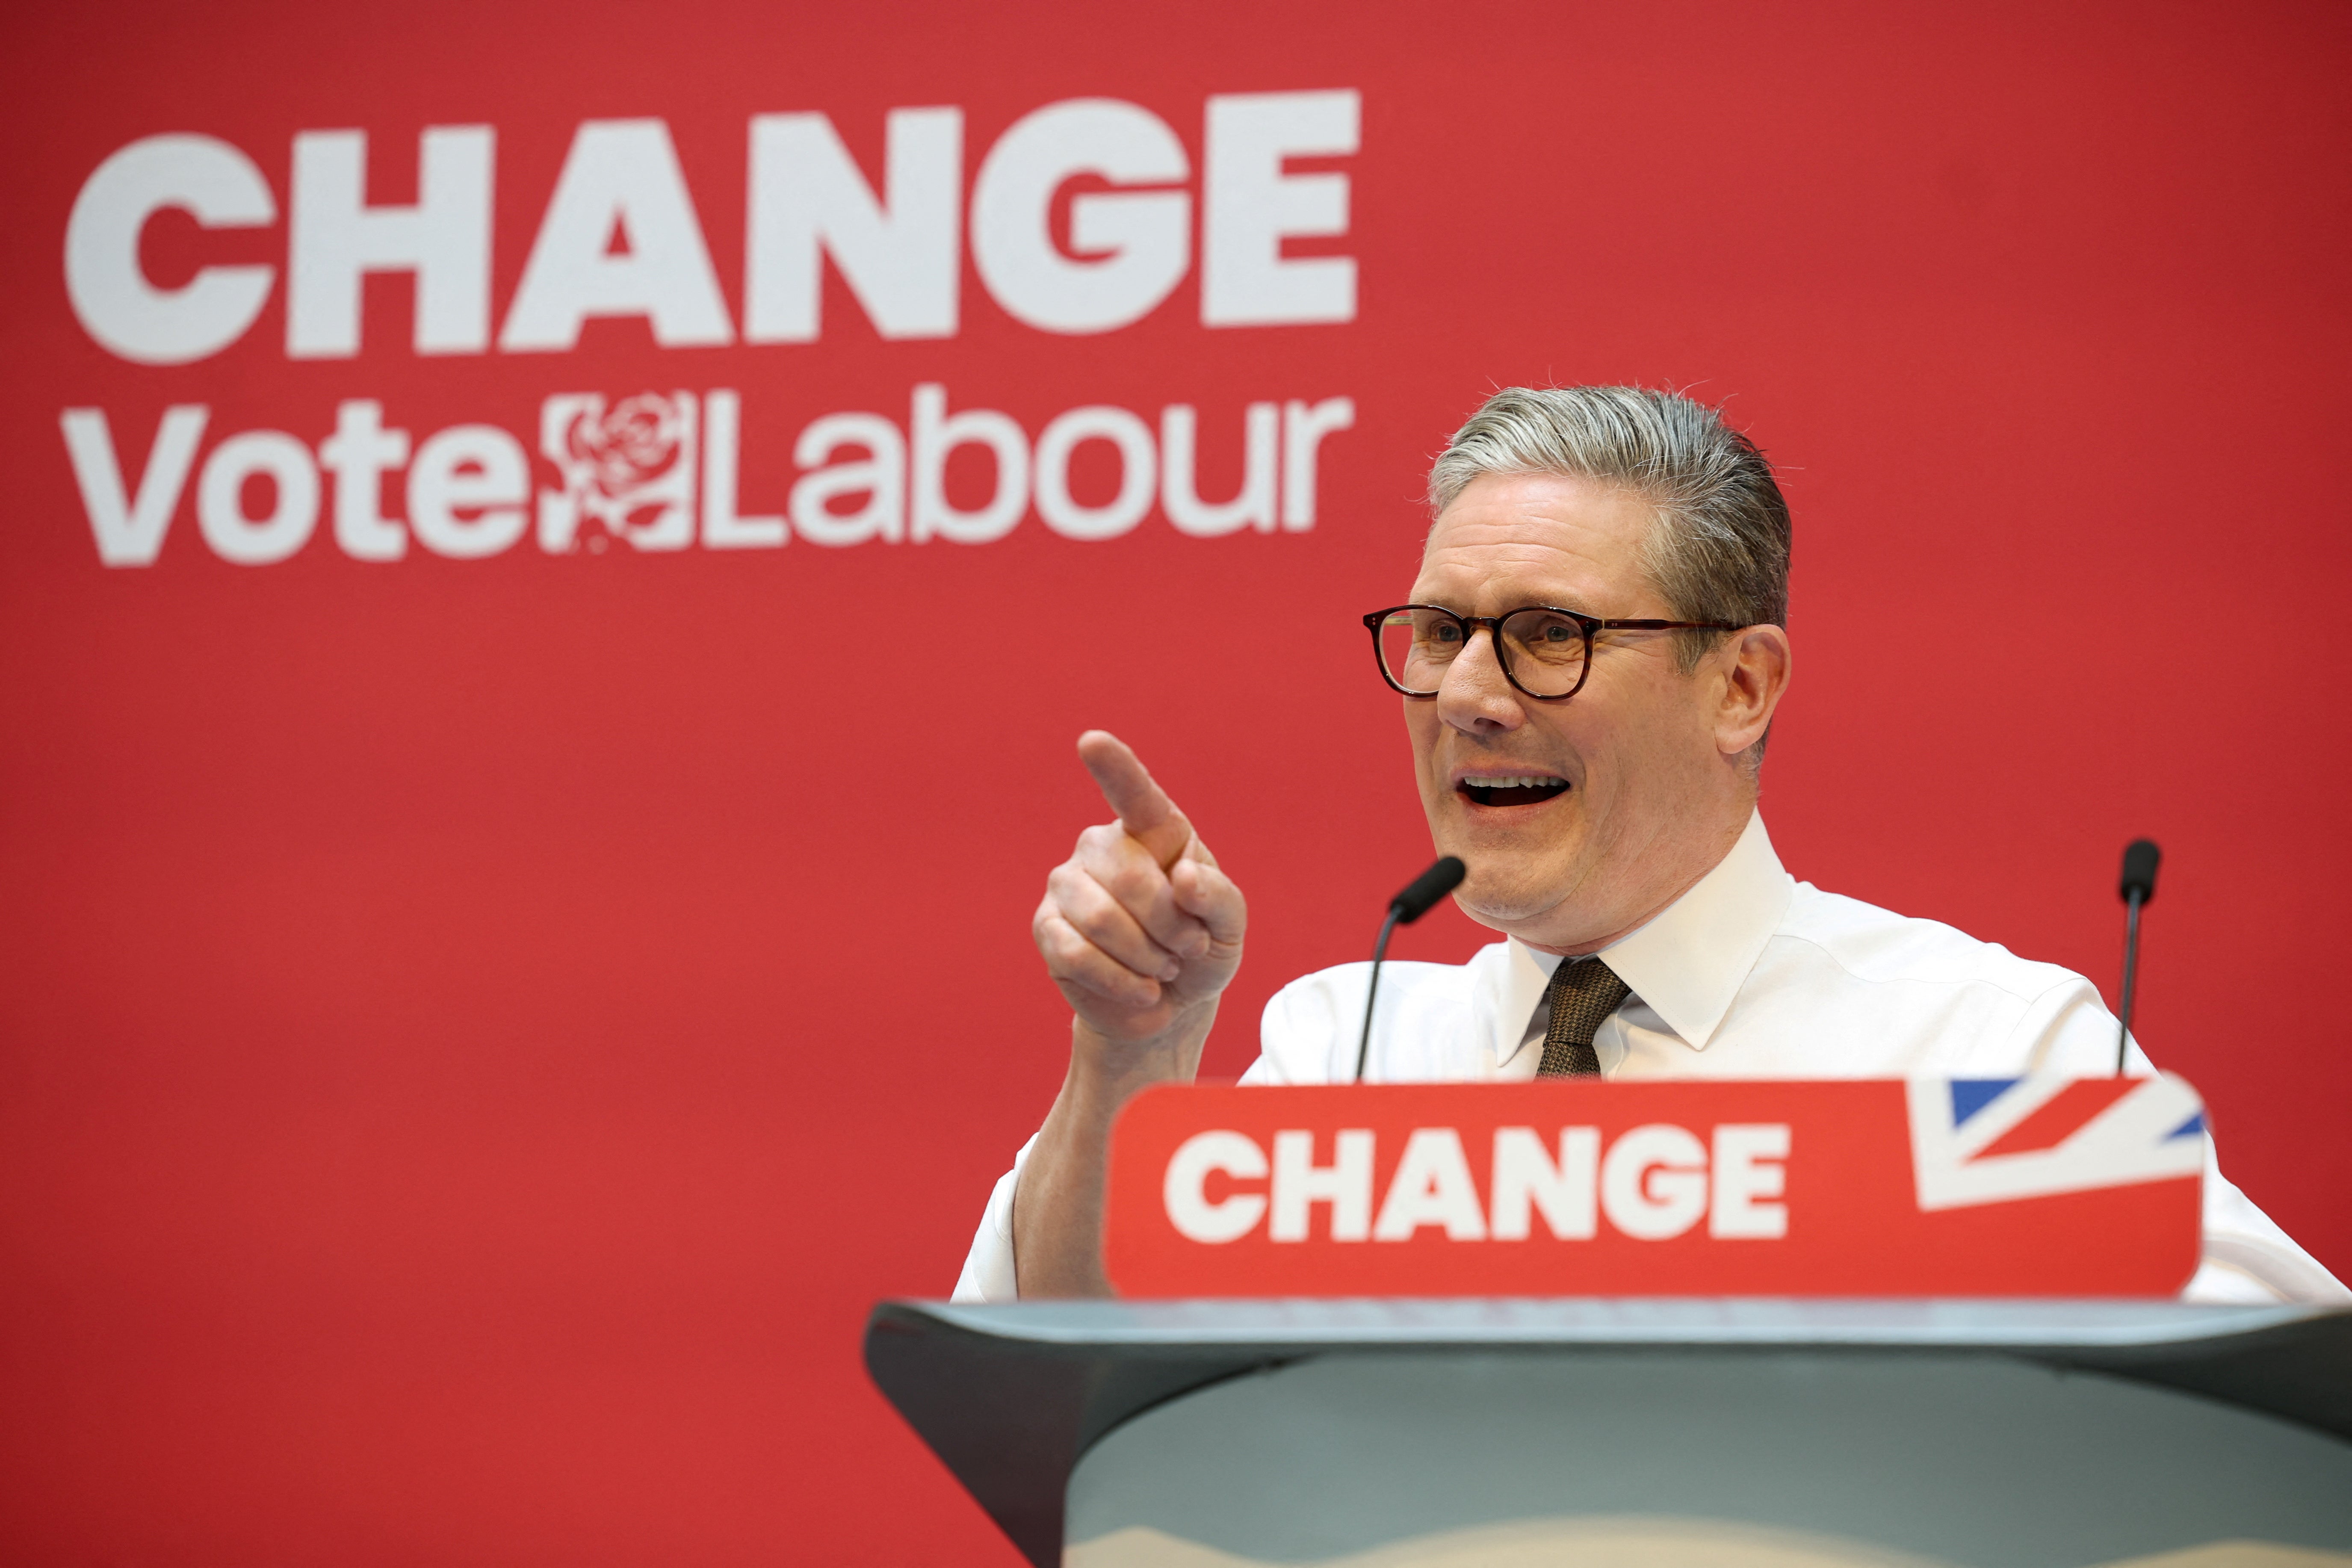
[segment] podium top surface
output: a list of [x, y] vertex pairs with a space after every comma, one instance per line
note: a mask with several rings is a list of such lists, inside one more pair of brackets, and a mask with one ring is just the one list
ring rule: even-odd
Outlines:
[[1041, 1301], [991, 1305], [907, 1300], [887, 1303], [876, 1312], [1014, 1344], [1112, 1348], [1266, 1346], [1316, 1352], [1339, 1349], [1542, 1346], [1735, 1345], [1920, 1347], [1967, 1349], [2161, 1347], [2232, 1336], [2338, 1316], [2332, 1309], [2290, 1306], [2207, 1306], [2148, 1300], [1729, 1299], [1339, 1299]]
[[2210, 1398], [2352, 1439], [2352, 1310], [2293, 1306], [2231, 1307], [2147, 1300], [1680, 1299], [1349, 1299], [1044, 1301], [985, 1306], [899, 1300], [878, 1304], [868, 1322], [865, 1359], [877, 1386], [1034, 1563], [1059, 1563], [1066, 1484], [1085, 1452], [1115, 1426], [1160, 1403], [1242, 1373], [1328, 1354], [1538, 1353], [1555, 1356], [1681, 1352], [1998, 1357], [2098, 1373]]

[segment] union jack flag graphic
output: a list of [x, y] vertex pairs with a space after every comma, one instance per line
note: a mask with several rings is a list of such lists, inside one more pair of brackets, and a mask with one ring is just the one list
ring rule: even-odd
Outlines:
[[1917, 1205], [1925, 1212], [2200, 1175], [2206, 1145], [2203, 1107], [2194, 1090], [2172, 1074], [2149, 1078], [2073, 1079], [2048, 1075], [1997, 1079], [1913, 1079], [1907, 1085]]

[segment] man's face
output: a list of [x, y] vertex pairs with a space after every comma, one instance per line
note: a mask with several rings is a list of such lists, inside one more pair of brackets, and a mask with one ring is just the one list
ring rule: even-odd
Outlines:
[[[1554, 951], [1587, 952], [1641, 924], [1715, 865], [1744, 826], [1753, 787], [1719, 748], [1722, 682], [1705, 663], [1695, 677], [1678, 670], [1673, 632], [1601, 632], [1582, 689], [1566, 701], [1538, 701], [1508, 684], [1484, 628], [1451, 663], [1435, 699], [1402, 700], [1434, 844], [1469, 867], [1456, 901], [1477, 921]], [[1569, 477], [1486, 475], [1473, 481], [1436, 520], [1411, 598], [1468, 615], [1496, 616], [1530, 605], [1549, 605], [1606, 618], [1679, 619], [1645, 578], [1639, 557], [1653, 515], [1647, 503], [1622, 490]]]

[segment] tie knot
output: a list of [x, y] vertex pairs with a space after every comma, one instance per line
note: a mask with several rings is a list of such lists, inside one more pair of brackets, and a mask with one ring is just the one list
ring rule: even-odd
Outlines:
[[1552, 975], [1547, 993], [1549, 1020], [1539, 1076], [1597, 1076], [1600, 1068], [1592, 1041], [1600, 1025], [1631, 994], [1630, 987], [1600, 958], [1563, 959]]

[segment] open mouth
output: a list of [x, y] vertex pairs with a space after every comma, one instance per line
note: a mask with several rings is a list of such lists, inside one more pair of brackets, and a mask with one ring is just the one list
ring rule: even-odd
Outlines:
[[1570, 787], [1567, 780], [1546, 774], [1464, 778], [1456, 788], [1475, 805], [1491, 807], [1529, 805], [1547, 801], [1565, 793]]

